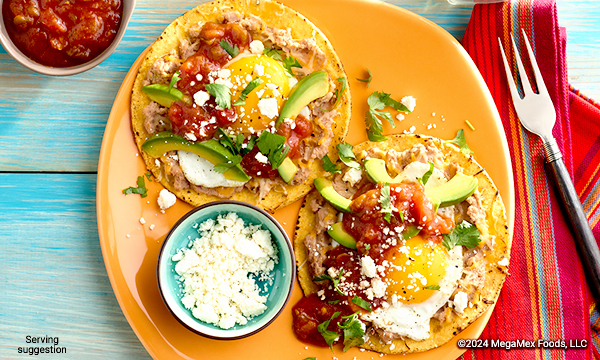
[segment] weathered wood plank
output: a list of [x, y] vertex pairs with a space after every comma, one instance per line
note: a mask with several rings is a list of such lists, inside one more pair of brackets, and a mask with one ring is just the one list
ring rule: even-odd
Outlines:
[[115, 298], [104, 267], [96, 225], [95, 198], [96, 175], [36, 174], [0, 174], [0, 320], [0, 359], [25, 359], [30, 355], [18, 354], [18, 347], [27, 347], [26, 336], [46, 337], [59, 337], [59, 346], [67, 348], [66, 356], [57, 358], [82, 359], [149, 359], [147, 353], [129, 326]]

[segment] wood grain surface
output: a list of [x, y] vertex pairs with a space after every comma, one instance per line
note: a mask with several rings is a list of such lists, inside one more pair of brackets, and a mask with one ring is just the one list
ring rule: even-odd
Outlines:
[[[138, 0], [134, 15], [124, 38], [114, 54], [99, 66], [84, 74], [61, 78], [54, 78], [36, 74], [19, 65], [0, 47], [0, 359], [26, 359], [32, 356], [18, 353], [18, 348], [37, 344], [26, 344], [26, 336], [59, 338], [59, 346], [66, 346], [67, 354], [44, 356], [59, 359], [150, 359], [149, 355], [131, 330], [116, 301], [105, 270], [98, 238], [95, 207], [96, 173], [103, 132], [113, 101], [125, 75], [136, 58], [162, 31], [167, 24], [199, 1], [181, 1]], [[558, 0], [559, 23], [567, 28], [568, 40], [567, 51], [570, 83], [589, 96], [600, 101], [600, 2], [596, 0]], [[460, 40], [469, 20], [471, 6], [451, 6], [444, 0], [392, 0], [388, 2], [419, 14], [435, 22]]]

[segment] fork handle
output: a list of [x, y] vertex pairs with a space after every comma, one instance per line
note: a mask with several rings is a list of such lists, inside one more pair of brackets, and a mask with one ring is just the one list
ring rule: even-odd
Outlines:
[[600, 302], [600, 251], [597, 243], [595, 239], [575, 188], [562, 158], [562, 157], [546, 158], [549, 160], [546, 165], [547, 169], [551, 174], [554, 180], [564, 207], [563, 211], [567, 216], [573, 232], [574, 232], [575, 244], [581, 258], [592, 294], [596, 300]]

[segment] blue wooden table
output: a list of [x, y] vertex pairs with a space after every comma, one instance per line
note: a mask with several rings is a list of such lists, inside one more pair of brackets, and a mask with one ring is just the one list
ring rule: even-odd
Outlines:
[[[190, 0], [169, 1], [139, 0], [126, 34], [115, 53], [99, 66], [84, 74], [62, 78], [54, 78], [38, 75], [19, 65], [0, 47], [0, 359], [23, 359], [31, 357], [17, 352], [18, 347], [28, 346], [27, 337], [58, 338], [59, 345], [68, 349], [65, 355], [44, 355], [58, 359], [146, 359], [150, 357], [129, 326], [116, 300], [108, 279], [101, 252], [96, 223], [96, 176], [99, 152], [106, 122], [115, 96], [127, 72], [140, 53], [160, 34], [167, 24], [199, 2]], [[567, 27], [568, 39], [567, 49], [569, 78], [571, 83], [590, 97], [600, 100], [600, 3], [596, 0], [558, 0], [560, 25]], [[444, 0], [390, 0], [389, 2], [424, 16], [442, 26], [458, 39], [462, 37], [471, 12], [471, 6], [451, 6]]]

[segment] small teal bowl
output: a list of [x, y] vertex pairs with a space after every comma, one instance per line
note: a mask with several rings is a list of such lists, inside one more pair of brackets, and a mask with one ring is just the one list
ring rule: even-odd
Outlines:
[[[231, 340], [243, 338], [254, 334], [265, 328], [276, 319], [287, 303], [291, 294], [295, 280], [296, 268], [292, 245], [286, 233], [279, 223], [269, 214], [263, 210], [246, 203], [235, 201], [217, 201], [195, 208], [182, 217], [173, 227], [167, 235], [159, 252], [157, 270], [158, 286], [163, 300], [167, 307], [177, 320], [191, 331], [206, 337], [214, 339]], [[256, 279], [258, 287], [262, 289], [267, 285], [266, 291], [261, 291], [261, 295], [268, 295], [266, 303], [267, 309], [264, 313], [251, 319], [244, 325], [237, 324], [233, 327], [228, 329], [222, 329], [212, 324], [201, 321], [193, 316], [191, 310], [185, 308], [180, 299], [184, 296], [183, 287], [175, 270], [176, 262], [171, 259], [180, 249], [187, 248], [189, 243], [199, 237], [198, 231], [192, 227], [196, 224], [200, 224], [209, 219], [216, 219], [220, 214], [234, 212], [243, 220], [245, 224], [260, 225], [271, 233], [273, 242], [277, 245], [279, 261], [273, 269], [274, 280], [272, 286]]]

